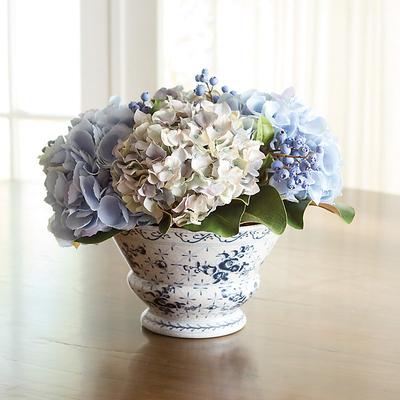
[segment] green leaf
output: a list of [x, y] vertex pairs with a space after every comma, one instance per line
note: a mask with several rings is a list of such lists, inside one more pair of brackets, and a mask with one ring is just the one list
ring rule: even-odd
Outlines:
[[264, 116], [260, 116], [257, 122], [257, 129], [255, 134], [254, 139], [262, 142], [261, 151], [263, 151], [266, 156], [263, 161], [262, 165], [260, 169], [260, 180], [259, 178], [260, 185], [266, 184], [268, 179], [268, 170], [273, 162], [273, 158], [269, 152], [269, 145], [274, 136], [274, 130], [271, 124]]
[[271, 167], [271, 165], [274, 160], [271, 154], [268, 153], [264, 159], [261, 168], [260, 166], [259, 174], [260, 172], [259, 183], [261, 185], [266, 184], [268, 180], [268, 171]]
[[109, 239], [114, 236], [120, 232], [120, 230], [114, 229], [111, 230], [107, 232], [99, 232], [96, 234], [92, 236], [88, 237], [82, 237], [76, 240], [75, 242], [83, 244], [97, 244]]
[[267, 168], [267, 169], [271, 167], [271, 165], [274, 160], [274, 159], [270, 153], [268, 153], [263, 161], [262, 167], [260, 168]]
[[354, 208], [348, 205], [338, 202], [337, 201], [335, 205], [339, 212], [340, 213], [340, 217], [348, 224], [352, 223], [356, 213]]
[[250, 199], [250, 195], [244, 195], [244, 194], [239, 197], [240, 198], [234, 199], [237, 200], [241, 201], [247, 206], [249, 203]]
[[274, 131], [272, 126], [270, 122], [263, 116], [260, 116], [257, 123], [257, 128], [256, 133], [254, 139], [257, 140], [261, 141], [265, 146], [268, 146], [274, 135]]
[[153, 106], [150, 111], [151, 115], [152, 114], [161, 109], [165, 102], [164, 100], [156, 99], [157, 100], [153, 100]]
[[163, 234], [167, 233], [170, 227], [172, 222], [172, 218], [171, 214], [164, 212], [163, 216], [159, 224], [159, 229], [162, 234]]
[[279, 194], [276, 189], [269, 185], [265, 185], [260, 188], [260, 192], [250, 198], [250, 203], [246, 208], [241, 221], [242, 223], [247, 222], [261, 223], [268, 227], [276, 234], [282, 234], [286, 228], [287, 222], [287, 216], [283, 202]]
[[296, 229], [303, 229], [304, 225], [304, 219], [303, 221], [305, 211], [312, 200], [304, 200], [297, 203], [284, 200], [284, 204], [286, 211], [288, 220], [288, 224], [292, 227]]
[[338, 202], [334, 203], [336, 204], [320, 203], [317, 206], [314, 202], [310, 204], [327, 210], [339, 216], [342, 220], [348, 224], [350, 224], [353, 220], [355, 216], [355, 209], [352, 207], [342, 203]]
[[215, 211], [205, 218], [200, 225], [189, 224], [183, 227], [193, 232], [203, 231], [212, 232], [224, 237], [230, 237], [236, 235], [239, 231], [240, 222], [246, 205], [243, 200], [234, 199], [230, 204], [223, 206], [217, 207]]

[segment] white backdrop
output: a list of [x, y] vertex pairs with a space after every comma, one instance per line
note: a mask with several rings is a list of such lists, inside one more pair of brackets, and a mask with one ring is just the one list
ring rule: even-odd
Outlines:
[[110, 95], [119, 94], [126, 100], [134, 98], [144, 89], [155, 90], [157, 86], [182, 83], [192, 88], [194, 73], [207, 66], [221, 81], [238, 90], [250, 88], [278, 91], [293, 85], [299, 96], [327, 118], [333, 132], [337, 135], [342, 146], [345, 186], [400, 194], [400, 175], [398, 171], [400, 144], [399, 79], [400, 63], [400, 0], [103, 0], [0, 0], [0, 137], [3, 153], [0, 159], [0, 179], [43, 179], [36, 157], [45, 141], [67, 131], [67, 120], [80, 110], [104, 105]]
[[160, 53], [159, 82], [174, 84], [180, 82], [191, 83], [193, 74], [204, 66], [215, 72], [222, 82], [239, 90], [256, 87], [262, 90], [280, 91], [289, 86], [294, 86], [299, 97], [313, 106], [328, 119], [329, 125], [341, 143], [344, 161], [345, 186], [400, 194], [400, 173], [397, 172], [400, 158], [396, 152], [400, 147], [400, 113], [398, 109], [400, 102], [400, 25], [398, 19], [400, 12], [400, 1], [392, 0], [160, 0], [159, 29]]

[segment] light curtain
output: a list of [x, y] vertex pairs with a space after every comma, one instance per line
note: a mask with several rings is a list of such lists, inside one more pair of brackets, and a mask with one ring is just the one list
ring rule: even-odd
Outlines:
[[172, 84], [183, 83], [193, 86], [192, 75], [206, 66], [219, 77], [222, 84], [226, 84], [237, 90], [252, 88], [270, 91], [281, 91], [289, 86], [294, 86], [299, 97], [311, 105], [328, 119], [329, 126], [338, 138], [342, 149], [344, 164], [344, 184], [349, 187], [400, 194], [400, 153], [400, 109], [399, 80], [400, 66], [400, 25], [397, 17], [400, 12], [400, 1], [392, 0], [167, 0], [159, 0], [159, 60], [158, 79], [160, 84]]

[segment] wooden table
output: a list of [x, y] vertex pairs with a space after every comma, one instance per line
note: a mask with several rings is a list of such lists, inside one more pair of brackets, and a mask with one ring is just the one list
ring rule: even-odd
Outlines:
[[59, 248], [53, 238], [46, 230], [46, 220], [50, 213], [49, 207], [42, 202], [43, 191], [40, 186], [21, 184], [0, 184], [0, 400], [26, 399], [49, 400], [69, 399], [96, 400], [133, 399], [210, 400], [240, 399], [381, 400], [400, 400], [400, 197], [360, 191], [346, 191], [345, 199], [357, 207], [358, 215], [353, 226], [347, 226], [334, 216], [316, 209], [308, 210], [304, 232], [289, 229], [280, 240], [263, 268], [261, 288], [245, 307], [249, 322], [243, 331], [230, 336], [216, 339], [190, 340], [161, 337], [141, 330], [138, 319], [144, 306], [127, 287], [125, 279], [128, 269], [112, 241], [101, 245], [67, 249]]

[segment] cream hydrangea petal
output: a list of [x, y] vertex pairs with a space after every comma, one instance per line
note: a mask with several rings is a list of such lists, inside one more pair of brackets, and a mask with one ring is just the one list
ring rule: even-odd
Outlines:
[[213, 124], [218, 118], [218, 114], [214, 113], [216, 112], [211, 112], [202, 110], [194, 116], [194, 120], [201, 128], [205, 128]]

